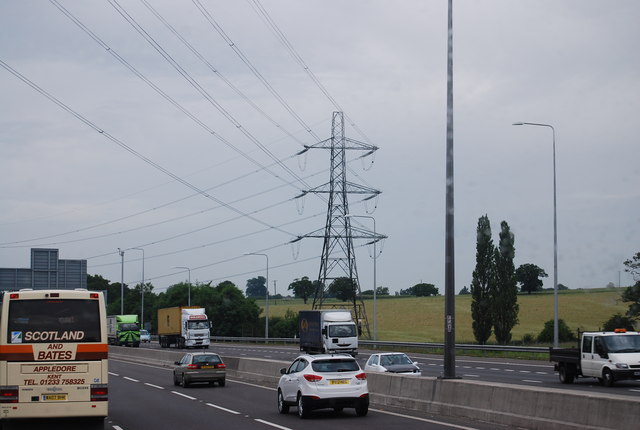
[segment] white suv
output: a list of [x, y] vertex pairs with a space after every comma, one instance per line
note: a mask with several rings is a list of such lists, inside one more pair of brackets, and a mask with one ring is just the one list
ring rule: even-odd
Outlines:
[[299, 418], [307, 418], [313, 409], [332, 408], [336, 411], [342, 411], [344, 407], [355, 408], [357, 416], [364, 416], [368, 413], [369, 397], [366, 375], [352, 356], [344, 354], [323, 354], [319, 355], [302, 355], [295, 359], [289, 367], [279, 370], [282, 375], [279, 381], [277, 390], [278, 400], [278, 409], [281, 414], [288, 414], [290, 406], [297, 406]]

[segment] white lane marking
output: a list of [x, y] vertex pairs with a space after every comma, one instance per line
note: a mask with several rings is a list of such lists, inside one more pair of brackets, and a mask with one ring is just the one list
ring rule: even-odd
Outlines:
[[123, 377], [123, 379], [129, 380], [133, 382], [139, 382], [141, 381], [128, 377]]
[[255, 419], [255, 421], [271, 426], [282, 430], [291, 430], [290, 428], [278, 425], [274, 423], [269, 422], [261, 419]]
[[154, 388], [165, 390], [164, 389], [164, 387], [159, 386], [149, 383], [145, 383], [143, 384]]
[[115, 425], [111, 426], [116, 430], [124, 430], [119, 426]]
[[109, 375], [115, 376], [119, 376], [119, 374], [111, 372], [108, 372]]
[[519, 373], [531, 373], [531, 371], [525, 370], [520, 370]]
[[462, 430], [478, 430], [477, 428], [458, 425], [445, 422], [439, 421], [423, 418], [402, 414], [388, 411], [369, 408], [370, 411], [374, 411], [380, 413], [405, 418], [414, 420], [424, 422], [450, 427]]
[[171, 393], [184, 397], [191, 400], [196, 400], [196, 398], [179, 392], [173, 391], [171, 391]]
[[535, 383], [542, 383], [542, 381], [530, 380], [522, 380], [522, 382]]
[[640, 392], [640, 389], [629, 389], [629, 391], [636, 392]]
[[538, 371], [534, 373], [536, 373], [537, 374], [546, 375], [549, 373], [547, 372], [542, 372]]
[[239, 414], [241, 413], [233, 410], [232, 410], [219, 406], [210, 403], [206, 403], [206, 405], [211, 407], [216, 408], [220, 410], [234, 414]]
[[480, 378], [480, 375], [470, 374], [465, 374], [462, 376], [469, 377]]

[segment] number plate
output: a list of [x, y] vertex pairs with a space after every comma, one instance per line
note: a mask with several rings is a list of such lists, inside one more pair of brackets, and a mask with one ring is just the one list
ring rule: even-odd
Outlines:
[[349, 384], [351, 380], [347, 379], [335, 379], [333, 380], [329, 380], [329, 384], [332, 385], [345, 384]]
[[43, 401], [66, 401], [67, 399], [67, 394], [46, 394], [42, 396]]
[[202, 369], [206, 369], [215, 368], [215, 366], [211, 365], [205, 365], [201, 366]]

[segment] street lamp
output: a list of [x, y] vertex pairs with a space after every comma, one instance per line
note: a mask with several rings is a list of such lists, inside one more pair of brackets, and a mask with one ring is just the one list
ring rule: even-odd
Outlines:
[[141, 292], [141, 325], [140, 323], [141, 328], [144, 328], [144, 278], [145, 280], [144, 271], [145, 254], [143, 248], [139, 248], [135, 247], [137, 248], [130, 248], [134, 250], [138, 250], [142, 251], [142, 271]]
[[121, 310], [120, 314], [123, 315], [124, 313], [124, 260], [124, 256], [125, 252], [118, 248], [119, 255], [121, 256]]
[[266, 289], [266, 293], [265, 314], [266, 318], [265, 319], [265, 339], [268, 339], [269, 321], [269, 282], [269, 260], [267, 254], [259, 253], [244, 253], [244, 255], [260, 255], [266, 257], [266, 283], [265, 281]]
[[[377, 336], [376, 323], [377, 319], [376, 296], [376, 277], [377, 269], [376, 271], [377, 249], [376, 245], [377, 241], [376, 237], [373, 242], [373, 306], [373, 341], [377, 341]], [[376, 236], [376, 225], [375, 218], [371, 216], [365, 215], [357, 215], [347, 214], [344, 218], [370, 218], [373, 222], [373, 226], [374, 236]]]
[[184, 269], [186, 269], [188, 272], [188, 284], [189, 282], [188, 291], [188, 306], [191, 306], [191, 283], [190, 268], [185, 266], [177, 266], [173, 268]]
[[552, 130], [553, 156], [553, 199], [554, 221], [554, 347], [558, 347], [559, 338], [558, 331], [558, 281], [557, 258], [557, 220], [556, 191], [556, 159], [555, 130], [553, 126], [548, 124], [524, 122], [517, 122], [512, 125], [525, 125], [547, 127]]

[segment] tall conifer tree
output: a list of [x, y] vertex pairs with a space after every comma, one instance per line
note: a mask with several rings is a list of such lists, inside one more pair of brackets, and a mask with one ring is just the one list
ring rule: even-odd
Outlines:
[[493, 323], [492, 318], [492, 308], [491, 304], [492, 296], [491, 290], [494, 283], [494, 248], [491, 236], [491, 229], [490, 222], [487, 215], [479, 218], [477, 229], [476, 260], [476, 264], [471, 285], [471, 290], [472, 298], [471, 309], [473, 322], [472, 326], [475, 339], [479, 344], [484, 345], [490, 337]]
[[515, 278], [515, 267], [513, 261], [515, 256], [514, 237], [507, 222], [502, 220], [499, 244], [494, 251], [495, 271], [495, 283], [494, 296], [492, 301], [494, 333], [497, 341], [500, 345], [505, 345], [509, 343], [512, 337], [511, 332], [512, 328], [518, 323], [518, 318], [519, 306], [517, 302], [517, 284]]

